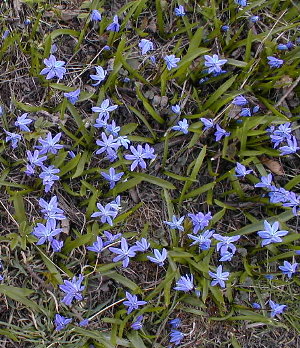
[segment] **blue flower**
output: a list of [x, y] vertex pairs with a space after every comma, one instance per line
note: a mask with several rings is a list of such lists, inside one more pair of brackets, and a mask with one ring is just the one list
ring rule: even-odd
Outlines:
[[130, 259], [136, 255], [136, 246], [133, 246], [129, 247], [127, 241], [124, 237], [122, 237], [121, 242], [121, 246], [120, 248], [110, 247], [109, 250], [114, 253], [119, 255], [113, 258], [113, 262], [118, 262], [123, 260], [122, 265], [124, 268], [128, 267]]
[[192, 274], [188, 275], [187, 273], [185, 276], [181, 276], [176, 283], [176, 287], [174, 287], [174, 290], [188, 292], [194, 289], [194, 283], [193, 285], [194, 278]]
[[91, 245], [93, 246], [89, 246], [88, 245], [87, 250], [97, 252], [95, 253], [100, 253], [102, 251], [104, 246], [102, 238], [99, 236], [98, 235], [96, 241]]
[[77, 101], [79, 98], [80, 92], [80, 88], [77, 89], [73, 91], [64, 93], [64, 97], [68, 99], [70, 103], [74, 105]]
[[73, 299], [79, 300], [79, 301], [83, 299], [83, 297], [81, 293], [84, 289], [85, 287], [81, 285], [81, 284], [84, 278], [80, 273], [77, 280], [76, 276], [73, 277], [71, 281], [67, 280], [64, 280], [64, 284], [63, 285], [59, 285], [59, 287], [66, 295], [61, 301], [67, 305], [71, 305]]
[[221, 139], [223, 136], [226, 137], [230, 136], [231, 133], [229, 132], [227, 132], [223, 129], [217, 124], [216, 126], [217, 130], [214, 134], [215, 136], [215, 140], [217, 141], [221, 140]]
[[139, 308], [137, 307], [147, 304], [147, 301], [139, 300], [138, 299], [136, 295], [132, 295], [128, 292], [126, 292], [126, 296], [127, 300], [122, 303], [127, 307], [127, 314], [129, 314], [134, 310]]
[[47, 219], [62, 220], [66, 218], [63, 213], [64, 213], [62, 209], [58, 208], [57, 196], [53, 196], [50, 200], [49, 203], [47, 202], [42, 198], [39, 199], [39, 204], [42, 209], [41, 208], [41, 212], [44, 214], [44, 218]]
[[104, 234], [107, 240], [104, 243], [105, 246], [111, 244], [115, 241], [122, 237], [122, 235], [123, 234], [119, 233], [115, 235], [112, 234], [108, 231], [103, 231]]
[[96, 140], [96, 144], [101, 147], [96, 152], [96, 154], [100, 154], [104, 152], [106, 152], [109, 154], [115, 151], [117, 151], [120, 145], [117, 139], [112, 136], [114, 135], [109, 135], [107, 138], [107, 136], [103, 131], [101, 134], [102, 140]]
[[141, 50], [143, 55], [147, 53], [149, 51], [154, 49], [153, 43], [149, 40], [145, 39], [142, 39], [139, 43], [138, 45]]
[[108, 133], [114, 136], [114, 137], [118, 137], [119, 133], [121, 129], [121, 127], [116, 125], [115, 121], [113, 120], [111, 124], [107, 124], [105, 128], [105, 129], [107, 132]]
[[184, 220], [185, 216], [179, 217], [177, 221], [177, 219], [175, 215], [172, 216], [172, 220], [171, 222], [167, 221], [164, 221], [164, 223], [168, 225], [171, 229], [178, 229], [180, 231], [184, 231], [184, 226], [183, 228], [182, 224]]
[[144, 155], [145, 157], [143, 158], [150, 159], [155, 159], [156, 157], [155, 153], [154, 155], [154, 151], [155, 151], [153, 147], [150, 147], [150, 145], [146, 143], [144, 147]]
[[11, 142], [11, 146], [13, 149], [17, 148], [18, 144], [18, 143], [21, 139], [22, 138], [19, 134], [7, 131], [4, 129], [3, 129], [6, 134], [6, 136], [5, 141], [7, 142]]
[[144, 252], [148, 250], [150, 246], [149, 242], [144, 238], [143, 237], [140, 241], [136, 241], [135, 245], [136, 243], [135, 251]]
[[284, 61], [280, 59], [276, 59], [278, 58], [272, 56], [268, 56], [267, 59], [269, 60], [268, 63], [271, 68], [279, 68], [283, 65]]
[[113, 105], [109, 106], [110, 102], [109, 99], [105, 99], [101, 104], [99, 107], [92, 107], [92, 111], [96, 113], [99, 113], [98, 117], [101, 118], [109, 117], [111, 112], [118, 108], [118, 105]]
[[36, 245], [39, 245], [43, 244], [47, 241], [51, 242], [52, 241], [54, 236], [58, 235], [62, 231], [60, 228], [56, 228], [56, 221], [52, 219], [48, 220], [47, 219], [46, 225], [40, 224], [42, 223], [37, 223], [37, 225], [32, 232], [33, 235], [39, 239]]
[[205, 60], [204, 66], [208, 67], [208, 73], [220, 73], [222, 70], [221, 66], [228, 62], [227, 61], [226, 59], [219, 59], [218, 55], [214, 54], [213, 56], [206, 55], [204, 56]]
[[93, 74], [91, 75], [90, 76], [91, 79], [96, 81], [98, 81], [94, 84], [91, 85], [96, 86], [98, 85], [103, 81], [105, 80], [107, 73], [106, 69], [105, 71], [101, 66], [97, 66], [95, 67], [96, 71], [96, 75]]
[[39, 73], [42, 75], [47, 75], [46, 78], [47, 80], [51, 79], [56, 76], [58, 79], [62, 79], [65, 73], [66, 73], [66, 69], [62, 66], [66, 64], [65, 63], [64, 61], [57, 61], [55, 56], [51, 54], [49, 58], [48, 59], [44, 59], [44, 64], [47, 66]]
[[177, 330], [173, 329], [172, 328], [170, 335], [170, 343], [174, 343], [175, 345], [179, 345], [183, 338], [184, 338], [184, 334], [181, 332]]
[[288, 46], [285, 44], [278, 44], [277, 47], [278, 50], [288, 50]]
[[43, 170], [39, 176], [39, 178], [43, 179], [43, 184], [45, 187], [45, 192], [49, 192], [55, 181], [59, 180], [59, 176], [53, 174], [56, 174], [60, 172], [60, 170], [52, 165], [51, 165], [48, 167], [42, 166], [42, 170]]
[[58, 331], [59, 331], [65, 328], [68, 324], [72, 322], [72, 318], [67, 318], [56, 313], [54, 323], [56, 327], [55, 330]]
[[154, 257], [150, 256], [147, 256], [148, 259], [152, 262], [158, 264], [158, 266], [163, 266], [168, 254], [166, 249], [164, 248], [163, 247], [161, 254], [160, 251], [158, 249], [154, 249]]
[[108, 31], [119, 32], [120, 28], [120, 25], [118, 21], [118, 17], [116, 14], [113, 18], [113, 22], [108, 25], [106, 29]]
[[175, 15], [181, 17], [186, 15], [184, 7], [181, 5], [179, 5], [177, 9], [176, 7], [174, 10]]
[[247, 6], [247, 0], [235, 0], [235, 3], [243, 7]]
[[236, 173], [235, 176], [240, 177], [244, 177], [249, 174], [253, 172], [253, 170], [247, 170], [246, 167], [238, 162], [237, 162], [235, 170]]
[[256, 187], [260, 187], [270, 189], [272, 186], [272, 181], [273, 179], [272, 174], [268, 174], [267, 176], [263, 176], [260, 178], [260, 182], [254, 185]]
[[300, 148], [297, 144], [297, 140], [296, 137], [292, 136], [291, 139], [287, 139], [287, 146], [283, 146], [279, 148], [280, 153], [281, 151], [280, 155], [286, 155], [294, 153], [296, 153]]
[[109, 170], [109, 174], [105, 173], [106, 172], [101, 172], [101, 174], [105, 179], [109, 181], [110, 185], [110, 189], [114, 188], [116, 183], [117, 182], [121, 179], [124, 174], [124, 172], [122, 172], [116, 173], [115, 169], [114, 168], [110, 168]]
[[141, 145], [137, 145], [137, 148], [134, 148], [134, 146], [130, 146], [130, 149], [132, 154], [130, 156], [129, 154], [125, 155], [125, 159], [132, 161], [133, 161], [130, 168], [131, 171], [134, 171], [135, 168], [139, 166], [140, 167], [144, 169], [146, 168], [146, 162], [143, 160], [147, 157], [143, 148]]
[[29, 113], [25, 113], [23, 114], [17, 118], [17, 121], [15, 121], [15, 126], [20, 128], [21, 132], [22, 131], [30, 132], [30, 130], [27, 125], [31, 124], [33, 121], [34, 120], [30, 119], [27, 118], [28, 114]]
[[56, 239], [52, 239], [51, 244], [52, 250], [55, 252], [60, 252], [64, 244], [64, 242]]
[[214, 127], [214, 125], [215, 125], [213, 120], [212, 119], [200, 118], [200, 121], [204, 124], [205, 128], [204, 126], [203, 131], [205, 131]]
[[180, 115], [181, 113], [181, 107], [177, 104], [172, 106], [171, 105], [171, 109], [175, 114]]
[[49, 153], [56, 154], [57, 154], [58, 150], [63, 148], [64, 146], [56, 143], [60, 140], [62, 133], [59, 133], [54, 136], [54, 138], [52, 138], [52, 136], [51, 132], [48, 132], [46, 139], [39, 138], [38, 140], [41, 145], [36, 146], [36, 148], [40, 150], [40, 155]]
[[221, 28], [222, 31], [227, 32], [230, 28], [230, 26], [228, 25], [223, 25]]
[[279, 228], [279, 222], [277, 221], [272, 224], [274, 225], [272, 225], [267, 221], [265, 219], [264, 224], [264, 228], [266, 229], [262, 231], [258, 231], [257, 234], [263, 239], [261, 243], [262, 247], [269, 244], [282, 242], [282, 238], [279, 237], [285, 236], [289, 232], [285, 230], [278, 230]]
[[260, 17], [258, 16], [252, 16], [248, 19], [253, 23], [255, 23], [259, 21], [260, 19]]
[[127, 136], [118, 136], [117, 140], [120, 146], [122, 146], [127, 149], [128, 149], [130, 143], [131, 143]]
[[252, 116], [251, 109], [249, 108], [242, 108], [241, 113], [240, 111], [240, 116], [244, 117], [248, 117]]
[[188, 215], [191, 219], [193, 223], [193, 232], [195, 235], [198, 231], [203, 229], [208, 226], [209, 222], [212, 218], [212, 216], [210, 212], [206, 213], [208, 214], [202, 214], [204, 213], [200, 212], [196, 214], [188, 214]]
[[247, 104], [248, 102], [246, 98], [242, 95], [238, 95], [240, 96], [237, 96], [233, 99], [232, 104], [239, 106], [243, 106]]
[[40, 152], [37, 150], [36, 150], [32, 153], [31, 151], [27, 150], [26, 152], [27, 156], [27, 160], [28, 160], [30, 164], [30, 168], [34, 171], [35, 166], [42, 167], [45, 160], [47, 160], [47, 156], [38, 157], [40, 156]]
[[298, 263], [295, 263], [291, 264], [290, 262], [286, 261], [284, 261], [284, 265], [283, 266], [279, 266], [279, 268], [283, 273], [284, 274], [288, 276], [288, 278], [291, 278], [294, 273], [296, 273], [296, 270], [298, 266]]
[[207, 250], [210, 248], [211, 244], [211, 239], [210, 239], [215, 231], [213, 230], [206, 230], [201, 234], [196, 236], [189, 234], [188, 235], [189, 238], [195, 241], [191, 243], [191, 247], [192, 245], [196, 245], [198, 244], [200, 250]]
[[137, 317], [136, 321], [131, 324], [131, 328], [134, 330], [139, 330], [141, 329], [143, 325], [142, 324], [143, 316], [141, 315]]
[[92, 21], [98, 22], [101, 21], [102, 17], [101, 13], [96, 9], [92, 10], [90, 18], [91, 22]]
[[180, 319], [181, 318], [176, 318], [171, 320], [170, 319], [169, 323], [173, 329], [176, 329], [180, 327], [182, 323]]
[[80, 327], [85, 327], [89, 325], [89, 319], [84, 319], [80, 321], [79, 324]]
[[252, 308], [257, 309], [261, 309], [261, 305], [257, 303], [253, 302], [252, 304]]
[[99, 211], [92, 214], [91, 217], [100, 217], [102, 223], [106, 223], [106, 221], [109, 225], [113, 226], [113, 220], [118, 214], [118, 213], [110, 203], [109, 203], [104, 206], [102, 204], [98, 203], [97, 202], [97, 207], [99, 210]]
[[269, 300], [269, 304], [271, 308], [271, 316], [272, 318], [278, 315], [283, 313], [283, 311], [288, 307], [285, 305], [281, 305], [271, 300]]
[[223, 288], [225, 288], [225, 281], [228, 280], [229, 274], [231, 273], [227, 272], [223, 272], [223, 266], [221, 265], [217, 267], [217, 272], [215, 273], [210, 271], [208, 272], [209, 274], [214, 280], [212, 280], [211, 285], [212, 286], [214, 286], [218, 284]]
[[187, 134], [188, 134], [188, 129], [189, 125], [187, 121], [188, 120], [184, 118], [184, 119], [178, 122], [178, 125], [172, 127], [171, 129], [182, 132], [182, 133]]
[[236, 246], [232, 243], [240, 239], [240, 235], [233, 236], [229, 237], [227, 236], [223, 236], [219, 234], [213, 234], [213, 237], [220, 242], [217, 243], [217, 251], [220, 251], [220, 255], [223, 257], [219, 260], [222, 261], [230, 261], [236, 251]]
[[167, 69], [170, 70], [173, 68], [177, 68], [177, 64], [180, 60], [180, 58], [176, 58], [174, 54], [170, 55], [166, 55], [164, 58], [165, 62], [167, 66]]

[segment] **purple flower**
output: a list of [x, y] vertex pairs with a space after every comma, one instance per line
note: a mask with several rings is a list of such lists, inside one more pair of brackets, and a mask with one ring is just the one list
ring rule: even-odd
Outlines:
[[156, 157], [155, 153], [154, 155], [154, 151], [155, 151], [153, 147], [150, 147], [150, 145], [146, 143], [144, 147], [144, 153], [145, 159], [155, 159]]
[[242, 108], [241, 113], [240, 111], [240, 116], [244, 117], [248, 117], [252, 116], [251, 109], [249, 108]]
[[272, 56], [268, 56], [267, 59], [269, 60], [268, 63], [271, 68], [279, 68], [283, 65], [284, 61], [280, 59], [276, 59], [278, 58]]
[[222, 31], [227, 32], [230, 28], [230, 26], [228, 25], [223, 25], [221, 28]]
[[201, 122], [203, 123], [205, 127], [204, 127], [203, 131], [205, 131], [209, 129], [214, 127], [214, 125], [215, 125], [213, 120], [212, 119], [200, 118]]
[[260, 187], [270, 189], [272, 185], [271, 182], [272, 184], [273, 177], [272, 179], [272, 174], [268, 174], [267, 176], [262, 176], [260, 179], [261, 181], [253, 186], [258, 187]]
[[127, 241], [124, 237], [122, 237], [121, 242], [121, 246], [120, 248], [110, 247], [109, 250], [114, 253], [119, 255], [113, 258], [113, 262], [123, 261], [122, 265], [123, 265], [124, 268], [128, 267], [128, 266], [130, 259], [136, 255], [136, 246], [129, 247]]
[[171, 129], [182, 132], [182, 133], [187, 134], [188, 134], [188, 129], [189, 125], [187, 121], [188, 120], [184, 118], [184, 119], [178, 122], [178, 125], [172, 127]]
[[141, 315], [137, 317], [136, 321], [131, 324], [131, 328], [134, 330], [139, 330], [141, 329], [143, 325], [142, 324], [143, 316]]
[[220, 73], [222, 70], [221, 66], [228, 62], [227, 61], [226, 59], [219, 59], [218, 55], [214, 54], [213, 56], [206, 55], [204, 56], [205, 60], [204, 66], [208, 67], [208, 73]]
[[278, 230], [279, 228], [279, 222], [277, 221], [272, 224], [274, 225], [272, 225], [267, 221], [265, 219], [264, 224], [264, 228], [266, 229], [262, 231], [258, 231], [257, 234], [263, 239], [261, 243], [262, 247], [269, 244], [282, 242], [282, 238], [279, 237], [285, 236], [289, 232], [285, 230]]
[[39, 73], [42, 75], [47, 75], [46, 78], [47, 80], [51, 79], [56, 76], [58, 79], [62, 79], [65, 73], [66, 73], [66, 69], [62, 66], [66, 64], [65, 63], [64, 61], [57, 61], [55, 56], [51, 54], [49, 58], [48, 59], [44, 59], [44, 64], [47, 66]]
[[285, 44], [278, 44], [277, 47], [278, 50], [288, 50], [288, 46]]
[[176, 318], [171, 320], [170, 319], [169, 323], [173, 329], [176, 329], [180, 327], [182, 323], [180, 319], [181, 318]]
[[34, 120], [30, 119], [27, 118], [28, 114], [29, 113], [25, 113], [23, 114], [16, 119], [18, 120], [14, 122], [15, 126], [20, 128], [21, 132], [22, 131], [30, 132], [30, 130], [27, 125], [31, 124], [33, 121]]
[[236, 252], [236, 248], [234, 244], [232, 243], [240, 239], [241, 236], [239, 235], [229, 237], [227, 236], [223, 236], [219, 234], [213, 234], [213, 237], [220, 242], [217, 243], [217, 251], [220, 251], [220, 255], [223, 257], [219, 260], [222, 261], [230, 261], [232, 257], [235, 253]]
[[164, 248], [163, 247], [161, 254], [160, 251], [158, 249], [154, 249], [154, 257], [148, 256], [146, 257], [152, 262], [158, 264], [158, 266], [163, 266], [168, 254], [166, 249]]
[[243, 106], [247, 104], [248, 104], [248, 102], [246, 98], [242, 95], [238, 95], [240, 96], [237, 96], [233, 99], [232, 104], [239, 106]]
[[97, 236], [97, 240], [91, 245], [93, 246], [89, 246], [88, 245], [87, 250], [97, 252], [95, 253], [100, 253], [102, 251], [104, 246], [103, 241], [101, 237]]
[[56, 221], [52, 219], [48, 220], [47, 219], [46, 225], [40, 224], [42, 223], [37, 223], [37, 225], [34, 229], [32, 233], [33, 235], [39, 239], [36, 245], [40, 245], [45, 243], [47, 241], [51, 242], [52, 241], [54, 236], [58, 235], [62, 231], [60, 228], [56, 228]]
[[297, 144], [297, 140], [296, 137], [292, 136], [291, 139], [287, 139], [287, 146], [283, 146], [279, 148], [280, 153], [281, 151], [280, 155], [286, 155], [294, 153], [296, 153], [300, 148]]
[[113, 226], [113, 221], [118, 214], [118, 213], [111, 204], [112, 203], [109, 203], [104, 206], [102, 204], [98, 203], [97, 202], [97, 207], [99, 210], [99, 211], [92, 214], [91, 217], [100, 217], [102, 223], [106, 223], [106, 221], [109, 225]]
[[63, 246], [64, 242], [56, 239], [52, 239], [51, 244], [52, 250], [55, 252], [60, 252]]
[[107, 231], [105, 231], [103, 232], [107, 240], [107, 241], [104, 242], [104, 246], [111, 244], [115, 241], [119, 239], [119, 237], [120, 239], [122, 235], [123, 234], [119, 233], [115, 235], [114, 235]]
[[138, 45], [141, 50], [143, 55], [147, 53], [149, 51], [154, 49], [153, 43], [149, 40], [145, 39], [142, 39], [139, 43]]
[[49, 192], [55, 181], [59, 180], [59, 176], [53, 174], [59, 173], [61, 171], [57, 168], [56, 168], [52, 165], [48, 167], [42, 166], [42, 170], [43, 170], [39, 176], [39, 178], [43, 179], [43, 184], [45, 187], [45, 192]]
[[39, 199], [39, 204], [42, 209], [41, 208], [41, 212], [44, 214], [44, 218], [47, 219], [62, 220], [66, 218], [63, 213], [64, 213], [62, 209], [58, 208], [57, 196], [53, 196], [50, 200], [49, 203], [47, 202], [43, 199]]
[[200, 212], [196, 214], [188, 214], [188, 215], [191, 219], [193, 223], [193, 232], [195, 235], [198, 231], [203, 229], [208, 226], [209, 222], [212, 218], [212, 216], [210, 212], [206, 213], [208, 214], [202, 214], [204, 213]]
[[118, 105], [113, 105], [109, 106], [110, 102], [109, 99], [105, 99], [101, 104], [99, 107], [92, 107], [92, 111], [96, 113], [99, 113], [98, 117], [100, 118], [109, 117], [110, 113], [111, 112], [118, 108]]
[[77, 280], [76, 276], [73, 277], [71, 281], [67, 280], [64, 280], [64, 285], [59, 285], [59, 287], [66, 295], [61, 301], [67, 305], [71, 305], [73, 299], [79, 300], [79, 301], [83, 299], [83, 297], [81, 293], [84, 289], [85, 287], [81, 285], [81, 284], [84, 278], [80, 273]]
[[175, 215], [172, 216], [172, 220], [171, 222], [167, 221], [164, 221], [164, 223], [168, 225], [171, 229], [178, 229], [180, 231], [184, 231], [184, 226], [183, 228], [182, 224], [185, 218], [185, 216], [179, 217], [177, 221], [177, 219]]
[[114, 135], [109, 135], [107, 138], [107, 136], [103, 131], [101, 134], [102, 140], [96, 140], [96, 144], [101, 147], [96, 152], [96, 154], [100, 154], [104, 152], [106, 152], [109, 154], [113, 152], [117, 151], [120, 145], [117, 139], [112, 136]]
[[90, 18], [91, 22], [92, 21], [98, 22], [101, 21], [102, 17], [101, 13], [96, 9], [92, 10]]
[[81, 327], [85, 327], [89, 325], [89, 319], [83, 319], [83, 320], [79, 322], [79, 326]]
[[237, 162], [235, 170], [236, 173], [235, 176], [240, 177], [244, 177], [249, 174], [253, 172], [253, 170], [247, 170], [246, 167], [238, 162]]
[[21, 139], [22, 138], [19, 134], [7, 131], [4, 129], [3, 129], [6, 134], [6, 136], [5, 141], [7, 142], [11, 142], [11, 146], [13, 149], [17, 148], [18, 144], [18, 143]]
[[221, 139], [223, 136], [226, 137], [230, 136], [231, 133], [229, 132], [227, 132], [223, 129], [217, 124], [216, 126], [217, 130], [214, 134], [215, 136], [215, 140], [217, 141], [221, 140]]
[[181, 113], [181, 107], [177, 104], [172, 106], [171, 105], [171, 109], [175, 114], [180, 115]]
[[108, 133], [116, 137], [118, 137], [119, 133], [121, 129], [121, 127], [120, 126], [116, 126], [116, 124], [114, 120], [113, 120], [111, 124], [107, 124], [105, 130], [106, 128], [107, 133]]
[[281, 305], [271, 300], [269, 300], [269, 304], [271, 308], [271, 316], [272, 318], [278, 315], [283, 313], [283, 311], [288, 307], [285, 305]]
[[211, 285], [212, 286], [214, 286], [218, 284], [223, 288], [225, 288], [225, 281], [228, 280], [229, 274], [231, 273], [227, 272], [223, 272], [222, 265], [221, 265], [217, 267], [217, 272], [215, 273], [210, 271], [208, 272], [209, 274], [214, 280], [212, 280]]
[[174, 10], [175, 15], [181, 17], [186, 15], [184, 7], [181, 5], [179, 5], [177, 9], [176, 7]]
[[189, 238], [195, 241], [193, 242], [192, 242], [191, 246], [194, 245], [199, 245], [199, 249], [202, 250], [207, 250], [210, 248], [211, 244], [211, 239], [210, 239], [215, 231], [213, 230], [206, 230], [201, 234], [196, 236], [189, 234], [188, 235]]
[[148, 250], [150, 246], [149, 242], [144, 238], [143, 237], [140, 241], [136, 241], [135, 251], [144, 252]]
[[125, 155], [125, 159], [133, 161], [130, 168], [131, 171], [134, 171], [135, 168], [139, 166], [140, 167], [144, 169], [146, 168], [146, 162], [143, 160], [147, 157], [143, 148], [141, 145], [137, 145], [137, 148], [134, 148], [134, 146], [130, 146], [130, 149], [132, 154], [130, 155]]
[[121, 179], [124, 174], [124, 172], [122, 172], [116, 173], [115, 169], [114, 168], [110, 168], [109, 170], [109, 174], [105, 173], [106, 172], [101, 172], [101, 174], [105, 179], [109, 181], [110, 185], [110, 189], [114, 188], [116, 183], [117, 182]]
[[180, 60], [180, 58], [176, 58], [174, 54], [170, 55], [166, 55], [164, 58], [165, 62], [167, 66], [167, 69], [170, 70], [173, 68], [177, 68], [177, 64]]
[[116, 14], [113, 18], [113, 22], [108, 25], [106, 29], [108, 31], [119, 32], [120, 28], [120, 25], [118, 21], [118, 17]]
[[79, 88], [75, 90], [70, 92], [64, 93], [64, 97], [68, 99], [70, 103], [74, 105], [77, 101], [79, 97], [80, 93], [80, 88]]
[[[28, 165], [27, 169], [29, 169], [29, 167], [32, 169], [33, 173], [31, 172], [33, 175], [35, 166], [41, 167], [43, 166], [43, 162], [47, 159], [47, 156], [45, 156], [39, 157], [40, 153], [38, 150], [35, 150], [32, 154], [32, 152], [28, 150], [26, 151], [27, 157], [28, 162], [29, 160], [30, 165]], [[26, 173], [28, 174], [27, 171]]]
[[294, 273], [296, 273], [296, 270], [298, 266], [298, 263], [294, 263], [292, 264], [287, 261], [284, 261], [284, 265], [283, 266], [279, 266], [279, 268], [283, 273], [284, 274], [288, 276], [288, 278], [291, 278]]
[[131, 143], [127, 136], [119, 136], [117, 139], [118, 142], [120, 146], [122, 146], [127, 149], [128, 149], [130, 143]]
[[96, 75], [92, 74], [91, 76], [90, 74], [90, 78], [98, 82], [95, 82], [97, 83], [91, 85], [96, 86], [98, 85], [103, 81], [105, 80], [107, 73], [106, 69], [105, 71], [101, 66], [97, 66], [95, 67], [96, 71]]
[[235, 3], [243, 7], [247, 6], [247, 0], [235, 0]]
[[128, 292], [126, 292], [126, 296], [127, 300], [122, 303], [127, 307], [127, 314], [129, 314], [134, 310], [139, 308], [137, 307], [147, 304], [147, 301], [139, 300], [138, 299], [136, 295], [132, 295]]
[[257, 303], [253, 302], [255, 303], [252, 303], [252, 308], [257, 309], [261, 309], [261, 305]]
[[183, 338], [184, 338], [184, 334], [181, 332], [177, 330], [173, 329], [172, 328], [170, 335], [170, 343], [174, 343], [175, 345], [179, 345]]
[[187, 273], [185, 276], [181, 276], [176, 283], [176, 287], [174, 287], [174, 290], [188, 292], [194, 289], [194, 283], [193, 285], [194, 278], [192, 274], [188, 275]]
[[52, 135], [50, 131], [47, 135], [46, 139], [39, 138], [38, 140], [41, 145], [36, 146], [36, 148], [40, 150], [40, 155], [49, 153], [56, 154], [57, 154], [58, 150], [63, 148], [64, 146], [56, 143], [60, 140], [62, 133], [59, 133], [54, 136], [54, 138], [52, 138]]
[[253, 23], [255, 23], [259, 21], [260, 19], [260, 17], [258, 16], [252, 16], [248, 19]]
[[59, 331], [65, 328], [68, 324], [72, 322], [72, 318], [67, 318], [56, 313], [54, 323], [56, 327], [55, 330], [58, 331]]

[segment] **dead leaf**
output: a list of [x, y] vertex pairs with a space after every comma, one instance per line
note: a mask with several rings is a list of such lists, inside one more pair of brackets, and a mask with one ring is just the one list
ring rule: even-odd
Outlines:
[[63, 233], [68, 234], [69, 234], [70, 228], [70, 226], [69, 219], [63, 219], [61, 222], [61, 229]]
[[271, 170], [271, 172], [277, 175], [283, 175], [285, 174], [281, 164], [279, 162], [264, 156], [260, 158], [261, 163], [267, 167], [267, 168]]

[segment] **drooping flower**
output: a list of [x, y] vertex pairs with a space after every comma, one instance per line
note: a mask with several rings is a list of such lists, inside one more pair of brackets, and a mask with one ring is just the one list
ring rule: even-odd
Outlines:
[[107, 26], [106, 30], [108, 31], [119, 32], [120, 28], [119, 20], [117, 15], [116, 14], [113, 18], [113, 22], [112, 22]]
[[97, 22], [101, 21], [102, 17], [101, 12], [100, 14], [99, 10], [95, 9], [93, 10], [92, 10], [90, 18], [92, 22], [93, 21]]
[[104, 244], [102, 238], [99, 236], [98, 235], [96, 241], [91, 245], [93, 246], [89, 246], [88, 245], [87, 250], [97, 252], [95, 253], [99, 253], [103, 250]]
[[97, 66], [95, 67], [96, 71], [96, 75], [92, 74], [90, 76], [91, 79], [96, 81], [98, 81], [94, 84], [91, 85], [96, 86], [98, 85], [103, 81], [105, 80], [107, 73], [106, 69], [105, 71], [101, 66]]
[[174, 343], [175, 345], [179, 345], [182, 340], [183, 339], [185, 335], [180, 331], [173, 329], [172, 328], [170, 335], [170, 343]]
[[231, 133], [229, 132], [227, 132], [223, 129], [217, 124], [216, 127], [217, 129], [215, 133], [214, 132], [215, 138], [216, 141], [220, 141], [222, 137], [226, 137], [230, 136]]
[[177, 9], [176, 7], [174, 10], [175, 15], [181, 17], [185, 16], [186, 15], [184, 7], [181, 5], [179, 5]]
[[271, 56], [268, 56], [267, 59], [268, 59], [268, 63], [271, 68], [279, 68], [283, 65], [284, 61], [275, 57]]
[[141, 329], [143, 325], [142, 326], [143, 315], [141, 315], [137, 317], [136, 321], [131, 324], [131, 328], [134, 330], [139, 330]]
[[188, 125], [187, 119], [184, 118], [183, 120], [179, 121], [177, 125], [173, 126], [171, 129], [182, 132], [182, 133], [187, 134], [188, 134], [188, 130], [189, 124]]
[[248, 102], [246, 98], [242, 95], [238, 95], [240, 96], [237, 96], [233, 99], [232, 104], [239, 106], [243, 106], [247, 104]]
[[158, 249], [154, 249], [154, 257], [150, 256], [147, 256], [147, 257], [150, 261], [159, 265], [159, 266], [163, 266], [168, 254], [166, 249], [164, 248], [163, 248], [161, 253]]
[[55, 330], [58, 331], [59, 331], [65, 328], [68, 324], [72, 322], [72, 318], [67, 318], [59, 314], [57, 314], [56, 313], [54, 322], [55, 326]]
[[139, 43], [138, 45], [141, 50], [143, 55], [150, 51], [154, 49], [154, 45], [153, 44], [150, 40], [144, 39], [142, 39]]
[[236, 172], [235, 176], [240, 177], [244, 177], [249, 174], [253, 172], [253, 170], [247, 170], [245, 166], [238, 162], [236, 164], [235, 172]]

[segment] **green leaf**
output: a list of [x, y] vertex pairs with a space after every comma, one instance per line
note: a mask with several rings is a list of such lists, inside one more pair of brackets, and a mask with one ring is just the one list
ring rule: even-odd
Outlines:
[[176, 187], [174, 185], [167, 181], [163, 179], [144, 173], [133, 173], [132, 171], [131, 175], [136, 178], [142, 179], [142, 180], [167, 189], [176, 189]]

